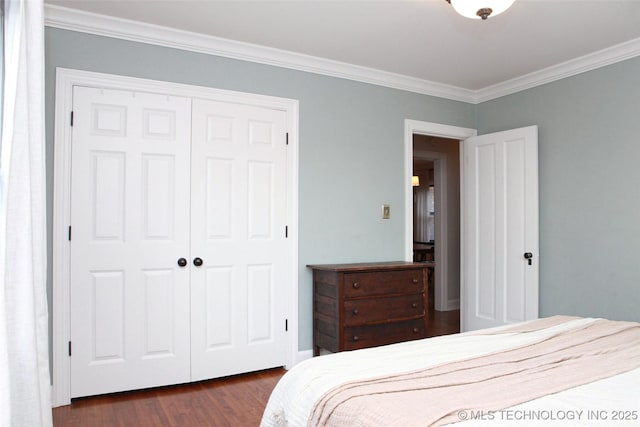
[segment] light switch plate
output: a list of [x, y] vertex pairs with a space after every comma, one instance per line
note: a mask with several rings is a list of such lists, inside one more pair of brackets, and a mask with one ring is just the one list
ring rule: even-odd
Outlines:
[[390, 219], [390, 206], [386, 204], [383, 204], [382, 207], [382, 219]]

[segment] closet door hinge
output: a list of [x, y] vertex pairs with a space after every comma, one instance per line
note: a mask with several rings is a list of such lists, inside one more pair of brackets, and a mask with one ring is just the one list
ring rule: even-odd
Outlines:
[[71, 111], [70, 116], [70, 123], [71, 127], [73, 127], [74, 121], [74, 113], [75, 112]]
[[285, 319], [285, 331], [288, 331], [288, 319]]
[[68, 355], [71, 356], [72, 354], [72, 343], [70, 340], [68, 343]]
[[69, 224], [68, 229], [68, 240], [71, 241], [72, 233], [72, 228]]
[[288, 226], [285, 226], [285, 238], [288, 238]]
[[286, 136], [286, 145], [289, 145], [289, 134], [287, 131]]

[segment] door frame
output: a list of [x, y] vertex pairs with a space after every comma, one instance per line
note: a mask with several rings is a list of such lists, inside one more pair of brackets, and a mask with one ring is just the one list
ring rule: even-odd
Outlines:
[[[413, 261], [413, 195], [411, 183], [411, 178], [413, 174], [413, 135], [418, 134], [460, 140], [460, 183], [464, 182], [465, 170], [462, 141], [467, 138], [478, 135], [476, 129], [460, 127], [430, 122], [405, 119], [404, 155], [405, 209], [405, 261]], [[435, 248], [435, 259], [440, 263], [435, 285], [435, 302], [440, 303], [440, 307], [447, 307], [449, 303], [448, 298], [448, 288], [444, 285], [448, 283], [447, 261], [444, 255], [449, 244], [446, 231], [447, 221], [444, 215], [439, 215], [443, 218], [436, 224], [436, 235], [440, 236], [438, 243]], [[466, 296], [466, 279], [464, 275], [464, 249], [466, 244], [464, 218], [464, 206], [463, 187], [461, 184], [460, 193], [460, 233], [461, 239], [460, 244], [461, 248], [460, 259], [461, 274], [460, 281], [460, 311], [462, 314]], [[446, 183], [446, 168], [441, 168], [433, 173], [439, 173], [438, 181]], [[440, 191], [437, 202], [442, 206], [446, 206], [446, 192]], [[461, 330], [464, 330], [464, 326], [461, 322]]]
[[56, 68], [55, 104], [53, 212], [52, 312], [52, 345], [53, 371], [52, 400], [53, 407], [70, 404], [70, 362], [69, 353], [70, 331], [70, 249], [69, 236], [71, 187], [71, 127], [73, 99], [73, 86], [79, 86], [156, 93], [193, 98], [202, 98], [225, 102], [256, 106], [285, 111], [287, 119], [286, 129], [289, 135], [287, 162], [287, 199], [286, 214], [289, 227], [289, 254], [291, 261], [289, 274], [291, 278], [287, 291], [288, 324], [286, 365], [287, 369], [296, 364], [298, 357], [298, 232], [298, 139], [299, 105], [297, 100], [183, 84], [61, 68]]

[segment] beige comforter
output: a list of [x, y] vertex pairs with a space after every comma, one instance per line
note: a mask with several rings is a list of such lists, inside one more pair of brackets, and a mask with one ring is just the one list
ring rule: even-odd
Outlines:
[[[605, 378], [640, 367], [640, 323], [597, 320], [578, 329], [559, 333], [542, 340], [506, 351], [432, 367], [405, 374], [393, 375], [346, 383], [327, 392], [314, 406], [309, 421], [309, 426], [414, 426], [439, 425], [459, 421], [459, 411], [482, 411], [486, 413], [509, 407], [547, 395]], [[548, 327], [550, 322], [565, 321], [566, 317], [529, 323], [526, 327], [531, 330]]]

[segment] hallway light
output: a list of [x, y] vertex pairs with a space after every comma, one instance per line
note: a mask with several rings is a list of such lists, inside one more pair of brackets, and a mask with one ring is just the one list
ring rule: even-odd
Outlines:
[[412, 176], [412, 185], [413, 187], [417, 187], [420, 186], [419, 176], [414, 176], [416, 175]]

